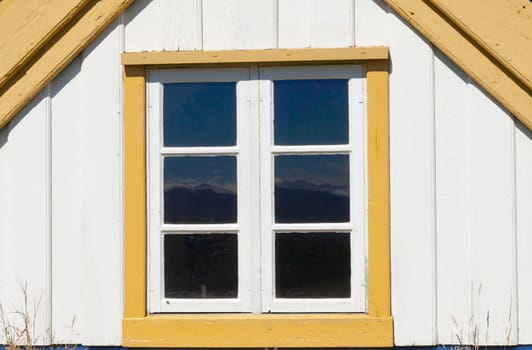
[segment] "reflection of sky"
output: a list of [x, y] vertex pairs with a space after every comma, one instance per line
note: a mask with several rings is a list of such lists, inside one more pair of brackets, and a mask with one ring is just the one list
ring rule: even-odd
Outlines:
[[325, 191], [340, 195], [349, 196], [349, 155], [280, 155], [275, 157], [275, 183], [280, 186], [301, 189], [312, 189]]
[[163, 113], [164, 131], [164, 146], [230, 146], [236, 144], [236, 82], [202, 82], [200, 83], [173, 83], [164, 85], [164, 109]]
[[338, 144], [348, 144], [348, 81], [344, 79], [315, 79], [313, 80], [280, 80], [274, 82], [274, 132], [275, 144], [281, 145]]
[[165, 157], [164, 162], [164, 190], [166, 191], [172, 188], [179, 187], [195, 188], [202, 187], [211, 187], [219, 192], [225, 192], [236, 193], [236, 157], [232, 156], [217, 156], [215, 157]]

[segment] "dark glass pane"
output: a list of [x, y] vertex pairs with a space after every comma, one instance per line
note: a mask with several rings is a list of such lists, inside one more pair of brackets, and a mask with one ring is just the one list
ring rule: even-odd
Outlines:
[[237, 223], [237, 190], [236, 157], [230, 156], [218, 156], [216, 157], [164, 157], [164, 222], [177, 224], [192, 223]]
[[300, 145], [323, 144], [345, 144], [349, 143], [348, 122], [348, 79], [316, 79], [314, 80], [282, 80], [274, 82], [274, 139], [276, 145]]
[[164, 105], [163, 114], [164, 146], [230, 146], [236, 144], [236, 82], [202, 82], [200, 83], [178, 83], [164, 84]]
[[228, 234], [177, 234], [164, 236], [164, 264], [165, 298], [236, 298], [238, 294], [238, 259], [237, 236]]
[[305, 223], [328, 222], [349, 222], [349, 155], [281, 155], [275, 157], [275, 222], [280, 223]]
[[276, 297], [281, 298], [350, 298], [350, 277], [351, 273], [350, 264], [350, 235], [346, 233], [323, 232], [321, 233], [282, 233], [276, 234], [275, 243], [275, 265]]

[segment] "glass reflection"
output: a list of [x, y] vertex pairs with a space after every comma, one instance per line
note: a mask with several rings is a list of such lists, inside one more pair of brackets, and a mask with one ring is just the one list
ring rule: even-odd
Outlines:
[[274, 82], [274, 139], [276, 145], [300, 145], [323, 144], [345, 144], [349, 143], [348, 126], [348, 79], [315, 79], [313, 80], [280, 80]]
[[163, 114], [164, 146], [230, 146], [236, 144], [236, 82], [202, 82], [200, 83], [174, 83], [164, 84], [164, 103]]
[[176, 224], [211, 223], [237, 223], [237, 190], [236, 157], [232, 156], [217, 156], [215, 157], [164, 157], [164, 222]]
[[275, 169], [275, 222], [280, 223], [306, 223], [329, 222], [349, 222], [349, 155], [280, 155], [275, 157], [274, 165]]
[[177, 234], [164, 236], [164, 279], [165, 285], [164, 289], [166, 298], [236, 298], [238, 294], [238, 275], [237, 236], [228, 234]]
[[349, 298], [351, 293], [350, 282], [351, 269], [350, 264], [350, 235], [346, 233], [325, 232], [315, 233], [277, 233], [275, 239], [275, 268], [276, 298]]

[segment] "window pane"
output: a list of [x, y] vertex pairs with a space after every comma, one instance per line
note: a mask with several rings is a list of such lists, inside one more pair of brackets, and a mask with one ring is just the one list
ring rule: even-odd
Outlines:
[[275, 246], [276, 298], [349, 298], [351, 293], [350, 288], [350, 235], [346, 233], [324, 232], [320, 233], [276, 233]]
[[164, 236], [164, 266], [165, 298], [236, 298], [238, 294], [238, 273], [237, 236], [228, 234], [176, 234]]
[[236, 82], [202, 82], [200, 83], [178, 83], [164, 84], [164, 109], [163, 113], [164, 127], [164, 146], [230, 146], [236, 144]]
[[282, 80], [274, 82], [274, 139], [276, 145], [299, 145], [322, 144], [349, 144], [348, 121], [348, 79], [316, 79], [314, 80]]
[[236, 156], [218, 156], [216, 157], [164, 157], [164, 222], [178, 224], [209, 223], [237, 223], [237, 193]]
[[275, 222], [280, 223], [305, 223], [328, 222], [349, 222], [349, 155], [280, 155], [275, 157]]

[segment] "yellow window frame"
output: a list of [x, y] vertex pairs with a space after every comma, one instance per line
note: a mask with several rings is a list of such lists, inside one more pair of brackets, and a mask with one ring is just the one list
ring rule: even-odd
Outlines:
[[[393, 324], [390, 305], [390, 233], [389, 192], [389, 71], [388, 50], [385, 46], [364, 48], [243, 50], [233, 51], [200, 51], [123, 53], [122, 58], [124, 69], [124, 213], [125, 217], [124, 284], [124, 308], [122, 345], [128, 347], [319, 347], [393, 347]], [[367, 82], [367, 150], [368, 172], [368, 259], [367, 313], [301, 314], [191, 314], [149, 315], [146, 311], [147, 260], [146, 197], [146, 72], [147, 68], [270, 65], [332, 64], [353, 63], [365, 65]]]

